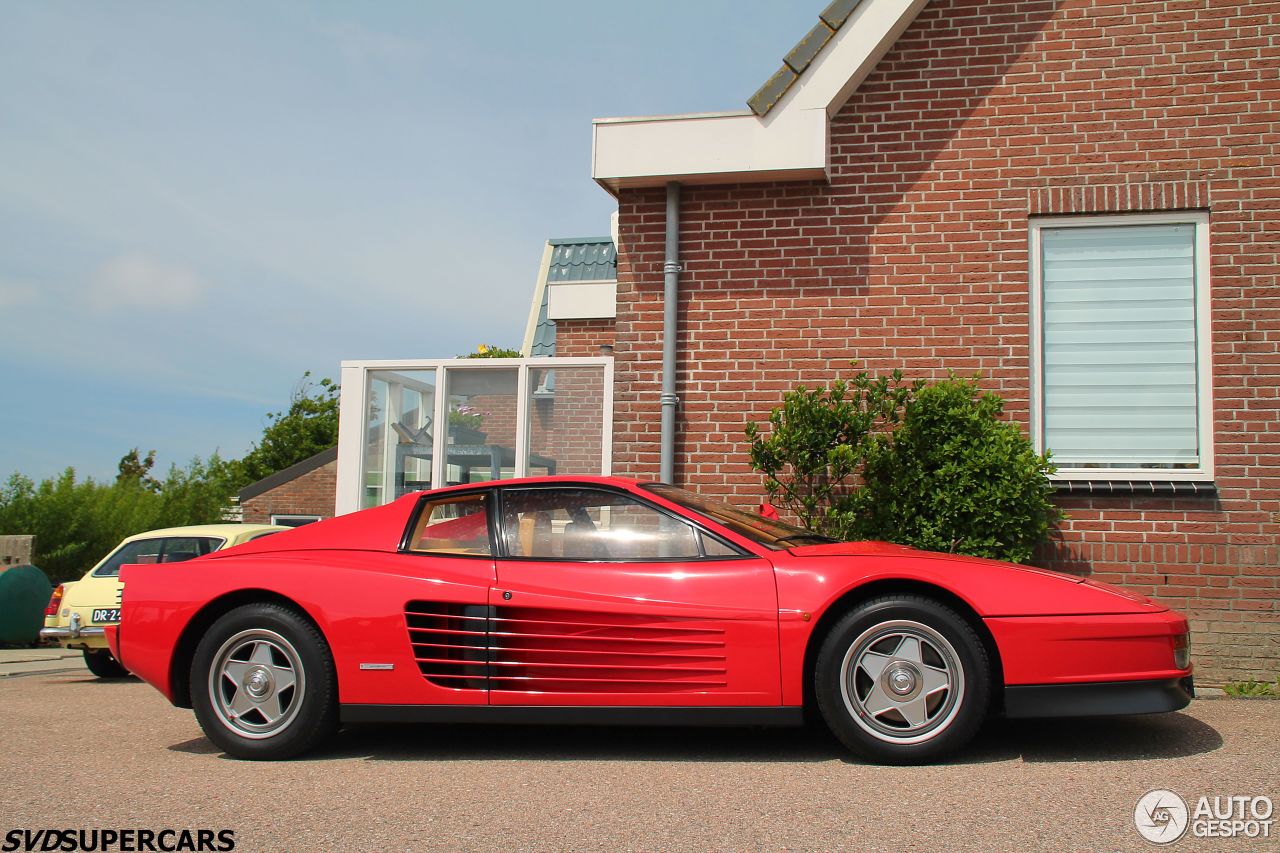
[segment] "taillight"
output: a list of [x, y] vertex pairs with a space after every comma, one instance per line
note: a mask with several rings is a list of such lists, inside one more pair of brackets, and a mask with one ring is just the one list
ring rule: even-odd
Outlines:
[[1187, 669], [1190, 664], [1190, 634], [1188, 633], [1174, 637], [1173, 645], [1174, 647], [1174, 661], [1176, 669]]
[[60, 583], [53, 591], [44, 615], [47, 617], [52, 617], [57, 615], [60, 604], [64, 594], [64, 587]]

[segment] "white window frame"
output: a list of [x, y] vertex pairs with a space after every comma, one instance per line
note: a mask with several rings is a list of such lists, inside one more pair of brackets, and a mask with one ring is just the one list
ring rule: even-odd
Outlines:
[[1199, 467], [1194, 469], [1146, 468], [1060, 468], [1052, 479], [1064, 481], [1120, 481], [1211, 482], [1214, 474], [1212, 338], [1211, 331], [1209, 215], [1204, 211], [1179, 211], [1164, 213], [1087, 215], [1032, 217], [1029, 222], [1031, 411], [1031, 432], [1036, 452], [1044, 453], [1043, 322], [1043, 287], [1041, 265], [1041, 231], [1046, 228], [1109, 227], [1166, 224], [1195, 225], [1194, 264], [1197, 401], [1197, 434]]
[[294, 526], [296, 525], [287, 525], [287, 521], [300, 521], [305, 523], [297, 526], [304, 526], [308, 523], [313, 523], [322, 520], [322, 516], [310, 514], [271, 514], [269, 524], [277, 525]]
[[[335, 516], [359, 510], [364, 479], [364, 455], [366, 403], [371, 371], [435, 371], [436, 406], [433, 416], [433, 445], [445, 448], [448, 425], [447, 373], [450, 369], [481, 370], [515, 369], [517, 373], [515, 448], [527, 448], [530, 425], [531, 371], [581, 367], [600, 367], [603, 372], [600, 476], [608, 476], [612, 473], [614, 360], [612, 356], [558, 357], [467, 359], [352, 360], [341, 362], [341, 383]], [[432, 482], [445, 482], [446, 453], [436, 453], [433, 462]], [[528, 476], [527, 453], [515, 454], [514, 478]]]

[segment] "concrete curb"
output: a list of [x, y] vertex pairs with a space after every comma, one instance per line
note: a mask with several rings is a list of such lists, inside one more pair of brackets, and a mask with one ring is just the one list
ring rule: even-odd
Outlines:
[[[65, 667], [57, 669], [48, 669], [25, 671], [0, 671], [0, 681], [30, 676], [51, 675], [62, 674], [75, 671], [74, 667]], [[89, 673], [86, 667], [85, 672]]]
[[80, 651], [60, 648], [31, 648], [0, 649], [0, 679], [27, 675], [48, 674], [84, 669], [83, 655]]

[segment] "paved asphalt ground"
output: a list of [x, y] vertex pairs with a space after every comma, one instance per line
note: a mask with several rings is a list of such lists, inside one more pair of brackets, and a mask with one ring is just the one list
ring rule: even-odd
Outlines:
[[[884, 768], [851, 761], [821, 730], [536, 728], [439, 726], [365, 727], [345, 730], [327, 748], [305, 759], [281, 763], [248, 763], [225, 758], [202, 735], [191, 712], [172, 708], [150, 687], [134, 679], [102, 683], [65, 657], [60, 672], [0, 677], [0, 845], [12, 829], [69, 828], [232, 829], [238, 851], [559, 850], [865, 850], [966, 851], [1157, 850], [1136, 833], [1132, 815], [1137, 799], [1152, 788], [1172, 789], [1194, 804], [1199, 795], [1266, 795], [1280, 803], [1280, 701], [1199, 699], [1182, 714], [1086, 721], [991, 722], [973, 746], [951, 763], [936, 767]], [[1198, 839], [1188, 836], [1164, 850], [1280, 850], [1280, 840]]]

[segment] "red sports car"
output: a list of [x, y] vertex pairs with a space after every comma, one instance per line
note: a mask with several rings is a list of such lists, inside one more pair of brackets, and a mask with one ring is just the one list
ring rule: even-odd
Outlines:
[[676, 724], [799, 724], [807, 707], [817, 711], [844, 745], [867, 759], [901, 764], [932, 760], [968, 742], [989, 712], [1024, 717], [1169, 712], [1186, 706], [1193, 694], [1186, 618], [1139, 595], [1087, 580], [1033, 568], [873, 542], [841, 543], [668, 486], [611, 478], [554, 477], [465, 485], [409, 495], [390, 504], [318, 523], [176, 565], [125, 567], [122, 623], [108, 636], [117, 659], [181, 707], [192, 707], [207, 736], [228, 754], [249, 759], [281, 759], [311, 748], [344, 722], [393, 721]]

